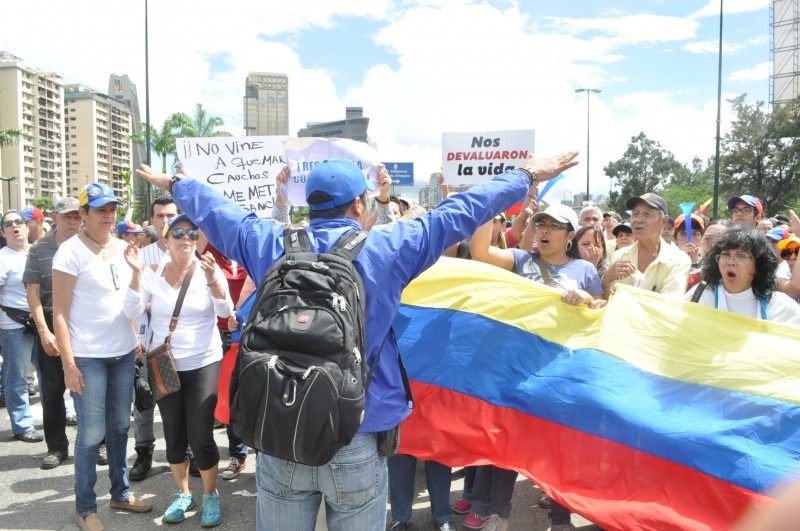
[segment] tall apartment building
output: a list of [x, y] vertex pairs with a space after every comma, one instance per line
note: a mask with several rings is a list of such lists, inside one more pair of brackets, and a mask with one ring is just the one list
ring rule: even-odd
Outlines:
[[[132, 134], [139, 134], [143, 132], [141, 116], [138, 99], [138, 94], [136, 86], [130, 79], [127, 74], [120, 75], [110, 74], [109, 81], [108, 96], [124, 104], [131, 111], [131, 126]], [[147, 163], [147, 156], [146, 147], [142, 144], [133, 143], [131, 147], [132, 161], [132, 169], [138, 168], [143, 163]], [[137, 176], [134, 171], [134, 186], [138, 192], [143, 186], [144, 181]]]
[[288, 94], [288, 78], [286, 74], [256, 72], [250, 72], [246, 79], [245, 95], [243, 99], [244, 107], [244, 122], [245, 134], [249, 136], [288, 135], [289, 127]]
[[770, 42], [771, 56], [770, 103], [776, 105], [795, 103], [800, 99], [800, 0], [773, 0], [770, 5]]
[[363, 116], [363, 107], [346, 107], [346, 119], [330, 122], [310, 123], [298, 132], [298, 137], [326, 137], [350, 139], [359, 141], [369, 143], [367, 131], [369, 123], [369, 118]]
[[77, 196], [82, 188], [89, 182], [99, 182], [109, 185], [121, 199], [128, 200], [125, 182], [118, 172], [125, 171], [132, 171], [132, 154], [130, 136], [132, 132], [132, 113], [125, 104], [113, 98], [80, 85], [67, 85], [65, 95], [65, 145], [68, 195]]
[[25, 65], [21, 59], [7, 52], [0, 51], [0, 130], [20, 130], [24, 135], [20, 143], [3, 147], [0, 151], [0, 176], [3, 180], [0, 187], [0, 194], [3, 198], [2, 209], [25, 207], [33, 199], [64, 194], [66, 183], [65, 167], [63, 157], [65, 136], [63, 115], [64, 109], [64, 85], [61, 77], [53, 73], [47, 73]]

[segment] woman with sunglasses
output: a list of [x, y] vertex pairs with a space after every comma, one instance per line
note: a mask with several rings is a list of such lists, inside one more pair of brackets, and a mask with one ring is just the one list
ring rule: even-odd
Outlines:
[[179, 390], [157, 401], [163, 424], [167, 458], [178, 492], [164, 514], [163, 522], [176, 523], [184, 520], [186, 512], [196, 505], [189, 488], [189, 465], [187, 446], [192, 448], [203, 482], [201, 527], [218, 526], [221, 520], [216, 480], [220, 455], [213, 436], [214, 412], [217, 400], [217, 384], [222, 356], [222, 344], [216, 317], [229, 317], [234, 309], [226, 280], [210, 252], [197, 259], [195, 252], [199, 234], [197, 226], [183, 213], [172, 219], [164, 231], [169, 257], [144, 269], [137, 246], [132, 243], [124, 255], [133, 274], [125, 302], [125, 312], [131, 319], [140, 315], [149, 303], [151, 315], [151, 337], [146, 339], [149, 349], [161, 345], [169, 334], [170, 323], [182, 283], [191, 270], [189, 284], [170, 343], [181, 385]]
[[[761, 232], [751, 227], [743, 225], [736, 225], [723, 233], [715, 243], [708, 256], [703, 259], [703, 278], [708, 284], [703, 291], [698, 302], [705, 305], [758, 319], [773, 321], [800, 327], [800, 305], [778, 290], [775, 276], [777, 265], [777, 259], [767, 240]], [[685, 300], [692, 300], [695, 290], [700, 288], [701, 284], [686, 293]]]
[[104, 529], [97, 513], [96, 495], [94, 491], [99, 447], [105, 437], [111, 487], [111, 509], [148, 513], [153, 506], [131, 495], [126, 474], [127, 462], [126, 455], [132, 398], [134, 364], [138, 342], [131, 320], [123, 312], [125, 289], [131, 278], [130, 270], [125, 264], [125, 243], [110, 235], [116, 221], [117, 205], [122, 204], [115, 196], [113, 190], [104, 184], [89, 183], [79, 195], [80, 215], [86, 227], [83, 232], [61, 244], [53, 260], [53, 316], [56, 341], [63, 365], [65, 384], [71, 393], [78, 419], [75, 447], [75, 474], [76, 522], [81, 529]]
[[2, 382], [6, 401], [6, 405], [11, 422], [14, 439], [32, 443], [43, 441], [42, 435], [34, 429], [33, 418], [30, 410], [27, 375], [30, 362], [34, 361], [38, 369], [38, 360], [33, 355], [33, 335], [24, 324], [29, 313], [25, 286], [22, 281], [29, 249], [28, 236], [28, 229], [22, 216], [17, 210], [9, 210], [2, 218], [2, 234], [8, 244], [0, 250], [0, 330], [3, 360]]

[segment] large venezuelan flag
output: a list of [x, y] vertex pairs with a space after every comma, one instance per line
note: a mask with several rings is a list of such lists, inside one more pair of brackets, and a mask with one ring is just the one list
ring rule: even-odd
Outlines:
[[564, 305], [554, 290], [490, 266], [463, 260], [443, 259], [407, 287], [395, 328], [415, 396], [416, 409], [402, 426], [401, 452], [455, 466], [492, 462], [521, 472], [575, 511], [608, 530], [728, 529], [748, 504], [769, 501], [765, 490], [794, 475], [800, 451], [800, 329], [764, 322], [622, 286], [604, 310], [595, 311]]

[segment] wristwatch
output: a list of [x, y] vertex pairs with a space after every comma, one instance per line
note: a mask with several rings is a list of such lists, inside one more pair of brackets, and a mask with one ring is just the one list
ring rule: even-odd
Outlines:
[[519, 170], [523, 172], [529, 177], [529, 182], [530, 180], [529, 186], [533, 186], [539, 182], [539, 180], [538, 176], [535, 171], [531, 170], [526, 167], [520, 167]]
[[176, 183], [180, 181], [181, 177], [177, 174], [173, 174], [169, 182], [168, 188], [171, 195], [173, 193], [173, 189]]

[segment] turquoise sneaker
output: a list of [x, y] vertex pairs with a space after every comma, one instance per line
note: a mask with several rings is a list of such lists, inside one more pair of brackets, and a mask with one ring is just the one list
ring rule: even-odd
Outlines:
[[219, 505], [219, 495], [217, 490], [209, 494], [203, 494], [203, 502], [201, 522], [201, 527], [213, 527], [218, 526], [221, 522], [222, 517]]
[[181, 523], [185, 518], [185, 512], [195, 507], [195, 502], [191, 494], [186, 494], [182, 492], [175, 493], [175, 498], [173, 502], [165, 512], [163, 518], [163, 522], [168, 523]]

